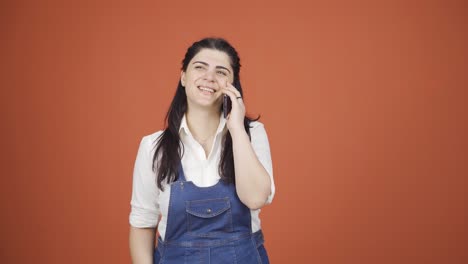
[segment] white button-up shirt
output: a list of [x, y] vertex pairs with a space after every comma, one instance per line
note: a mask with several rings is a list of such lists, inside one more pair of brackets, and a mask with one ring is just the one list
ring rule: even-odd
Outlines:
[[[164, 239], [167, 223], [168, 210], [170, 194], [170, 185], [163, 183], [164, 191], [157, 188], [156, 174], [152, 169], [152, 161], [155, 150], [156, 139], [161, 135], [163, 131], [159, 131], [143, 137], [140, 144], [136, 158], [133, 175], [133, 185], [131, 203], [131, 211], [129, 217], [129, 221], [132, 226], [141, 228], [158, 226], [159, 235]], [[214, 185], [219, 181], [220, 177], [218, 169], [221, 156], [222, 142], [222, 137], [227, 130], [226, 121], [221, 114], [220, 120], [210, 154], [206, 157], [204, 149], [194, 138], [189, 129], [184, 114], [179, 132], [181, 140], [184, 146], [184, 154], [181, 161], [185, 176], [187, 181], [192, 181], [196, 186], [205, 187]], [[269, 144], [266, 132], [262, 123], [256, 121], [250, 123], [251, 144], [259, 160], [269, 174], [271, 181], [271, 193], [268, 198], [267, 204], [271, 203], [275, 193], [271, 157]], [[251, 210], [252, 233], [260, 229], [260, 223], [259, 214], [261, 209]]]

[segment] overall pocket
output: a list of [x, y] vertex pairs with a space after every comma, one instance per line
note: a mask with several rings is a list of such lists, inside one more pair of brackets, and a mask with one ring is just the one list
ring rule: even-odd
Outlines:
[[230, 201], [228, 197], [223, 198], [186, 201], [187, 225], [188, 231], [191, 235], [202, 236], [211, 236], [226, 232], [232, 232], [233, 229], [232, 224], [232, 217]]

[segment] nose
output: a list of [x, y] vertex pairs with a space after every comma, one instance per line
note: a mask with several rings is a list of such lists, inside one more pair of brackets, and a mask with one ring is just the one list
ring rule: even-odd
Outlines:
[[207, 70], [204, 75], [203, 78], [203, 79], [208, 81], [213, 82], [216, 80], [215, 75], [215, 70]]

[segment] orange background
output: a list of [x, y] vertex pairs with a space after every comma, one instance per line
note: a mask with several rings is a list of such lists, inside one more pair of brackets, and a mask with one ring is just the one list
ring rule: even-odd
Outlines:
[[468, 51], [467, 4], [463, 1], [215, 1], [204, 1], [68, 1], [3, 1], [0, 5], [1, 53], [1, 134], [2, 142], [0, 263], [129, 263], [128, 229], [133, 165], [141, 137], [162, 129], [163, 119], [176, 88], [182, 59], [190, 43], [206, 36], [223, 36], [239, 50], [242, 66], [241, 74], [248, 114], [261, 115], [270, 139], [277, 193], [272, 205], [265, 207], [261, 215], [271, 263], [468, 263], [467, 152], [467, 77]]

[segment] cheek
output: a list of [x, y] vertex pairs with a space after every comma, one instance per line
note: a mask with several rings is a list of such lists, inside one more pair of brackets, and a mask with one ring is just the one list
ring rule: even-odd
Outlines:
[[233, 82], [233, 77], [229, 76], [224, 76], [220, 75], [221, 76], [217, 76], [216, 80], [217, 78], [218, 82], [223, 84], [224, 86], [225, 82], [228, 82], [232, 84]]
[[227, 79], [228, 81], [228, 78], [224, 76], [218, 76], [217, 75], [216, 80], [219, 84], [223, 84], [224, 85], [226, 81]]
[[198, 83], [202, 76], [202, 74], [192, 74], [191, 76], [190, 74], [190, 79], [187, 79], [192, 83], [196, 84]]
[[234, 80], [234, 76], [232, 75], [226, 77], [231, 84], [233, 84]]

